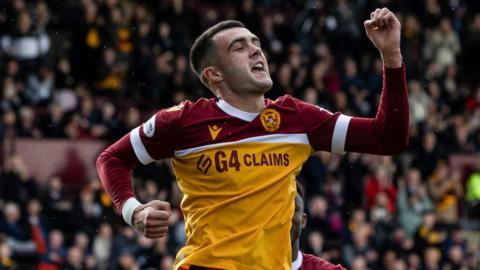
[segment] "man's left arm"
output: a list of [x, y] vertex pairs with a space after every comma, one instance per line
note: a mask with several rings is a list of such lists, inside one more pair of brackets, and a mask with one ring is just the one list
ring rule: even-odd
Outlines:
[[393, 13], [386, 8], [378, 9], [371, 13], [371, 19], [364, 22], [367, 35], [381, 54], [384, 66], [383, 79], [383, 86], [381, 98], [378, 110], [375, 118], [353, 118], [349, 119], [345, 115], [344, 121], [348, 126], [345, 142], [345, 151], [379, 154], [394, 154], [405, 150], [408, 146], [409, 107], [405, 73], [405, 68], [402, 62], [402, 58], [400, 48], [400, 39], [401, 27], [400, 23]]
[[322, 108], [318, 108], [301, 102], [297, 102], [311, 145], [315, 151], [327, 151], [341, 153], [348, 151], [384, 155], [396, 154], [406, 149], [408, 145], [409, 110], [405, 71], [400, 50], [400, 23], [392, 12], [385, 8], [373, 11], [370, 20], [365, 21], [365, 28], [368, 36], [381, 54], [384, 66], [382, 94], [376, 116], [372, 118], [349, 117], [338, 112], [333, 114]]

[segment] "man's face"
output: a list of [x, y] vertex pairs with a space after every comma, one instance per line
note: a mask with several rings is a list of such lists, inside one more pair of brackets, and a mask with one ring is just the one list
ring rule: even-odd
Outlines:
[[304, 212], [304, 203], [301, 197], [297, 194], [295, 197], [295, 211], [292, 219], [291, 236], [291, 243], [293, 244], [300, 237], [302, 229], [305, 226], [306, 222], [306, 215]]
[[249, 93], [250, 94], [262, 94], [268, 91], [272, 86], [272, 81], [269, 74], [268, 65], [265, 56], [262, 52], [259, 39], [247, 29], [238, 27], [224, 30], [218, 33], [213, 37], [213, 41], [216, 47], [217, 55], [217, 66], [222, 74], [227, 87], [232, 91], [239, 94]]

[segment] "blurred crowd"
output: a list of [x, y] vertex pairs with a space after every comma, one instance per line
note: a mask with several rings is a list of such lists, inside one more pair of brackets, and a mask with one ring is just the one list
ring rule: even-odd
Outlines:
[[[0, 0], [0, 138], [53, 138], [102, 140], [113, 142], [141, 123], [160, 108], [174, 105], [183, 100], [211, 96], [189, 69], [188, 50], [194, 39], [209, 26], [223, 19], [238, 19], [260, 38], [269, 63], [275, 86], [266, 96], [272, 99], [287, 93], [327, 109], [369, 118], [375, 115], [382, 86], [382, 64], [379, 54], [364, 34], [363, 22], [376, 7], [386, 6], [395, 11], [402, 23], [402, 54], [407, 68], [410, 108], [410, 146], [407, 152], [392, 158], [350, 153], [342, 156], [319, 152], [309, 159], [298, 179], [306, 188], [308, 223], [301, 239], [301, 249], [355, 270], [370, 269], [476, 269], [480, 266], [479, 224], [480, 218], [480, 156], [480, 107], [480, 2], [472, 0], [443, 1], [355, 0], [319, 1], [240, 0], [236, 1], [129, 0]], [[139, 236], [124, 223], [96, 178], [85, 179], [85, 185], [74, 193], [66, 189], [61, 178], [53, 176], [43, 185], [34, 178], [20, 156], [4, 155], [0, 181], [0, 269], [78, 270], [83, 269], [171, 269], [176, 252], [185, 242], [183, 219], [179, 207], [181, 197], [168, 161], [137, 168], [134, 173], [134, 186], [140, 200], [162, 199], [171, 201], [174, 211], [168, 238], [152, 240]], [[479, 161], [458, 166], [452, 163], [452, 156], [475, 156]]]

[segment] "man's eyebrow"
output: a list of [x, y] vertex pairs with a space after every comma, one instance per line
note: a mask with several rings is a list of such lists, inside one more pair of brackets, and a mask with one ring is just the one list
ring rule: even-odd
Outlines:
[[[231, 49], [236, 43], [241, 42], [245, 42], [247, 39], [247, 37], [241, 37], [237, 38], [231, 41], [227, 48], [227, 51], [230, 51]], [[260, 42], [259, 38], [256, 36], [252, 36], [251, 39], [252, 41], [256, 42]]]
[[246, 41], [246, 37], [240, 37], [238, 38], [237, 38], [230, 42], [230, 44], [228, 46], [227, 51], [230, 51], [233, 46], [237, 43], [240, 42], [244, 42]]

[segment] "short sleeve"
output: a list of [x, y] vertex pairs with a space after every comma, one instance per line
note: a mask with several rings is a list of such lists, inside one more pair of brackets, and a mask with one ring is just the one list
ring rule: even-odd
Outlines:
[[134, 129], [130, 133], [130, 141], [135, 154], [138, 160], [145, 165], [160, 159], [172, 157], [173, 155], [177, 140], [177, 129], [179, 116], [182, 109], [176, 106], [169, 109], [161, 110], [154, 115], [147, 121], [140, 126]]
[[345, 150], [345, 143], [349, 124], [351, 117], [342, 114], [338, 112], [337, 113], [333, 113], [321, 107], [298, 100], [296, 101], [302, 123], [303, 123], [312, 148], [316, 151], [326, 151], [344, 154]]

